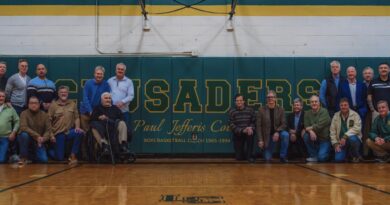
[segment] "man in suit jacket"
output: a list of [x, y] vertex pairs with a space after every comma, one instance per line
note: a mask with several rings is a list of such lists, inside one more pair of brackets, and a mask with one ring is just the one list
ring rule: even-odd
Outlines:
[[293, 113], [290, 113], [287, 118], [287, 121], [290, 138], [289, 152], [289, 156], [293, 158], [296, 157], [306, 157], [306, 149], [302, 136], [303, 136], [302, 131], [304, 128], [304, 117], [303, 104], [300, 98], [296, 98], [295, 100], [294, 98], [293, 109]]
[[340, 93], [340, 97], [343, 98], [347, 98], [351, 109], [358, 113], [361, 119], [365, 119], [366, 113], [367, 113], [366, 98], [367, 89], [364, 83], [359, 81], [357, 81], [356, 77], [357, 75], [356, 68], [350, 65], [347, 69], [347, 81], [343, 81], [341, 84]]
[[287, 162], [287, 155], [289, 140], [289, 135], [287, 131], [285, 131], [286, 127], [286, 123], [284, 113], [284, 109], [276, 105], [276, 95], [275, 91], [270, 90], [267, 95], [267, 106], [260, 108], [258, 114], [257, 112], [256, 130], [259, 142], [258, 141], [258, 145], [262, 150], [263, 148], [264, 158], [267, 161], [271, 161], [273, 152], [275, 144], [279, 141], [281, 141], [280, 158], [280, 162]]

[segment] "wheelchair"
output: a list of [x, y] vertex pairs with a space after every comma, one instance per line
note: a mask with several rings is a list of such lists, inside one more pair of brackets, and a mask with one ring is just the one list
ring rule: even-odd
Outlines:
[[107, 142], [108, 146], [108, 153], [104, 153], [102, 148], [96, 140], [92, 132], [92, 127], [85, 136], [86, 138], [86, 145], [88, 161], [91, 163], [106, 164], [108, 163], [117, 164], [117, 163], [126, 164], [134, 163], [136, 160], [136, 156], [135, 152], [131, 151], [130, 145], [132, 138], [132, 131], [128, 130], [127, 138], [128, 148], [129, 151], [125, 153], [120, 153], [119, 148], [119, 143], [117, 135], [117, 131], [111, 131], [107, 129], [106, 134], [104, 138]]

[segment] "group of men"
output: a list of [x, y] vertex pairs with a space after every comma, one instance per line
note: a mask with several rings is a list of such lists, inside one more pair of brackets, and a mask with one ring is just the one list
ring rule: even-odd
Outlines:
[[[37, 64], [36, 69], [37, 77], [32, 79], [27, 75], [28, 67], [28, 61], [21, 58], [18, 62], [18, 72], [7, 79], [6, 74], [7, 62], [0, 62], [0, 163], [7, 162], [9, 156], [15, 156], [20, 166], [24, 166], [29, 161], [46, 163], [49, 158], [61, 161], [65, 160], [66, 142], [71, 142], [72, 146], [68, 158], [69, 164], [76, 164], [79, 156], [80, 144], [87, 131], [91, 129], [91, 132], [101, 147], [104, 153], [108, 152], [108, 146], [107, 137], [110, 137], [107, 128], [118, 141], [121, 152], [128, 152], [128, 139], [129, 105], [134, 97], [134, 87], [132, 81], [125, 76], [126, 65], [122, 63], [116, 64], [116, 74], [107, 81], [104, 79], [105, 67], [97, 66], [94, 71], [94, 78], [85, 82], [83, 97], [80, 108], [80, 115], [76, 103], [69, 99], [69, 88], [61, 85], [57, 90], [54, 82], [46, 78], [47, 70], [45, 64]], [[117, 130], [117, 132], [110, 131]]]
[[320, 89], [319, 96], [313, 95], [310, 99], [310, 109], [303, 112], [303, 101], [297, 97], [294, 101], [293, 110], [285, 119], [285, 113], [283, 108], [278, 106], [276, 92], [269, 90], [266, 96], [266, 105], [262, 107], [255, 113], [254, 109], [245, 105], [245, 99], [240, 93], [235, 96], [235, 107], [229, 111], [229, 124], [233, 134], [234, 147], [237, 160], [247, 160], [254, 163], [253, 146], [254, 138], [257, 134], [258, 146], [262, 151], [265, 162], [271, 161], [276, 143], [280, 143], [279, 155], [281, 162], [288, 162], [288, 158], [303, 157], [308, 162], [323, 162], [331, 160], [337, 162], [343, 162], [347, 161], [358, 162], [370, 157], [371, 152], [380, 163], [390, 161], [390, 115], [389, 111], [390, 97], [390, 79], [389, 75], [390, 69], [388, 63], [380, 63], [378, 69], [379, 77], [374, 80], [374, 70], [369, 67], [363, 68], [363, 82], [358, 81], [355, 66], [349, 66], [346, 71], [346, 78], [340, 75], [341, 65], [337, 60], [330, 63], [331, 76], [322, 81]]

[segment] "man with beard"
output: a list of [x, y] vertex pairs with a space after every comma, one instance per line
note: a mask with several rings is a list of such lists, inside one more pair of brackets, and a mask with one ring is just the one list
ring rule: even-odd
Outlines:
[[46, 78], [47, 70], [47, 69], [44, 64], [38, 64], [36, 68], [36, 72], [37, 76], [29, 81], [27, 88], [27, 99], [28, 99], [32, 96], [36, 96], [39, 100], [41, 105], [41, 109], [47, 112], [52, 102], [56, 97], [56, 88], [54, 82]]

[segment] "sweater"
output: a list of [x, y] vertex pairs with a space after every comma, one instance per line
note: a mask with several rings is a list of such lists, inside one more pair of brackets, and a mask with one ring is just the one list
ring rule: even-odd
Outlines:
[[83, 98], [80, 107], [80, 113], [83, 114], [87, 114], [91, 113], [96, 106], [100, 105], [101, 100], [101, 95], [105, 92], [110, 92], [110, 89], [111, 91], [109, 84], [105, 81], [100, 82], [102, 83], [96, 83], [95, 79], [90, 79], [85, 83], [83, 93]]
[[43, 80], [38, 77], [36, 77], [29, 81], [27, 88], [27, 99], [28, 99], [32, 96], [34, 96], [38, 97], [39, 101], [45, 103], [49, 103], [53, 101], [56, 97], [56, 89], [55, 85], [52, 81], [45, 78], [44, 80]]
[[305, 128], [312, 127], [313, 131], [316, 133], [318, 140], [325, 141], [325, 140], [329, 140], [329, 129], [331, 121], [330, 117], [327, 110], [324, 108], [319, 108], [321, 109], [317, 112], [313, 112], [313, 110], [309, 110], [305, 112], [304, 119], [304, 124]]
[[11, 107], [4, 105], [4, 107], [2, 111], [0, 113], [0, 137], [8, 137], [9, 134], [14, 131], [18, 131], [19, 127], [19, 118], [15, 110]]
[[9, 78], [7, 82], [6, 88], [5, 90], [7, 98], [11, 103], [13, 105], [19, 106], [20, 107], [24, 107], [26, 104], [26, 99], [27, 93], [26, 89], [28, 84], [30, 80], [30, 77], [26, 75], [26, 84], [20, 79], [19, 74], [20, 73], [16, 73]]
[[246, 106], [242, 109], [232, 108], [229, 111], [229, 124], [230, 128], [234, 135], [238, 136], [242, 136], [241, 135], [243, 131], [246, 127], [252, 127], [254, 131], [255, 127], [255, 124], [256, 118], [254, 110], [251, 108]]

